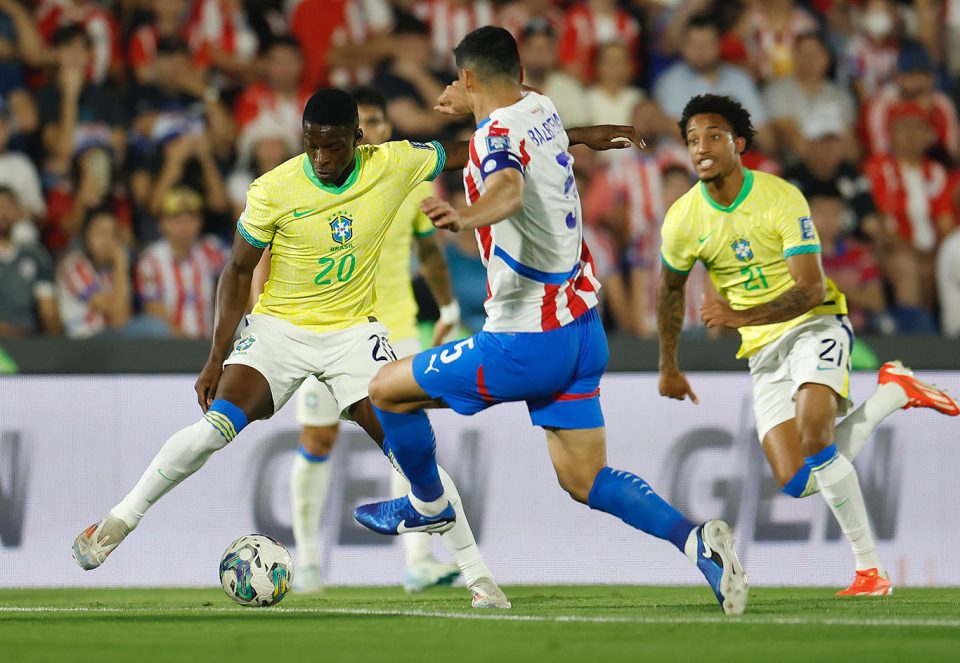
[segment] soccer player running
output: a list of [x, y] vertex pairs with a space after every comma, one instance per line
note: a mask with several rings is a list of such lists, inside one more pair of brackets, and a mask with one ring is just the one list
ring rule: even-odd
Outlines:
[[[447, 267], [430, 221], [419, 209], [419, 201], [433, 195], [433, 184], [423, 181], [404, 201], [384, 239], [375, 279], [376, 317], [388, 329], [390, 345], [398, 357], [413, 355], [422, 350], [417, 325], [417, 306], [412, 287], [409, 269], [411, 249], [414, 244], [422, 273], [440, 309], [440, 319], [434, 327], [434, 344], [438, 344], [457, 331], [460, 316], [458, 303], [453, 299]], [[296, 590], [300, 592], [316, 592], [322, 589], [318, 543], [321, 519], [329, 489], [330, 475], [328, 458], [338, 437], [340, 410], [330, 390], [318, 379], [311, 377], [304, 381], [296, 395], [297, 421], [302, 427], [298, 451], [291, 468], [290, 493], [297, 560]], [[411, 533], [403, 537], [406, 565], [403, 585], [408, 592], [419, 592], [437, 584], [449, 584], [461, 573], [458, 564], [439, 562], [431, 554], [431, 534]], [[365, 87], [350, 92], [357, 106], [364, 144], [378, 145], [389, 140], [392, 128], [386, 116], [386, 100], [377, 90]], [[470, 528], [468, 524], [439, 537], [462, 567], [468, 588], [485, 578], [492, 580], [492, 574], [480, 554]], [[258, 297], [269, 274], [269, 251], [264, 251], [254, 279], [254, 295]], [[394, 497], [406, 495], [410, 485], [399, 472], [391, 471], [391, 492]]]
[[[374, 279], [384, 237], [403, 202], [421, 182], [434, 180], [444, 168], [463, 168], [468, 156], [467, 142], [418, 144], [402, 141], [363, 146], [356, 103], [342, 90], [326, 89], [313, 94], [303, 112], [304, 152], [256, 179], [248, 191], [246, 208], [238, 221], [232, 251], [218, 284], [215, 328], [209, 357], [194, 387], [204, 417], [169, 437], [133, 489], [104, 518], [77, 535], [72, 552], [79, 565], [86, 570], [97, 568], [138, 525], [149, 508], [182, 481], [200, 469], [212, 454], [227, 445], [252, 421], [268, 418], [283, 406], [309, 376], [317, 376], [331, 392], [342, 415], [358, 423], [380, 445], [384, 434], [367, 397], [368, 385], [380, 366], [396, 359], [387, 339], [387, 329], [374, 318]], [[636, 136], [630, 127], [601, 126], [569, 130], [570, 139], [600, 150], [623, 145], [615, 139]], [[239, 340], [232, 342], [248, 302], [253, 273], [266, 247], [271, 247], [271, 274]], [[506, 598], [493, 582], [472, 587], [476, 607], [510, 607]], [[455, 509], [463, 514], [454, 484], [441, 470], [445, 494]], [[434, 531], [431, 523], [411, 526], [410, 531]]]
[[880, 369], [877, 391], [837, 426], [834, 420], [849, 410], [849, 362], [853, 339], [844, 296], [823, 273], [820, 256], [821, 248], [805, 197], [793, 186], [775, 176], [743, 168], [740, 156], [753, 142], [754, 132], [747, 110], [727, 96], [703, 95], [690, 99], [678, 124], [700, 181], [671, 207], [662, 226], [662, 263], [658, 294], [658, 323], [660, 338], [660, 394], [673, 399], [699, 401], [678, 366], [677, 349], [685, 312], [684, 287], [688, 273], [698, 259], [704, 263], [723, 300], [704, 301], [700, 315], [708, 327], [738, 328], [743, 341], [737, 357], [749, 357], [757, 431], [773, 473], [786, 494], [799, 498], [820, 491], [849, 541], [857, 563], [853, 583], [838, 595], [888, 595], [893, 591], [872, 537], [858, 477], [852, 462], [878, 424], [898, 408], [927, 407], [955, 417], [960, 412], [955, 401], [942, 391], [917, 379], [899, 362], [888, 362]]
[[455, 49], [460, 85], [445, 92], [451, 111], [471, 111], [479, 125], [470, 143], [470, 161], [463, 175], [470, 208], [460, 213], [443, 200], [429, 199], [420, 204], [437, 227], [456, 232], [475, 229], [488, 274], [487, 323], [479, 334], [384, 366], [370, 385], [370, 396], [386, 434], [385, 451], [411, 481], [409, 496], [359, 507], [354, 514], [363, 525], [383, 534], [395, 534], [430, 524], [438, 530], [452, 526], [458, 517], [445, 495], [436, 463], [434, 436], [424, 408], [447, 407], [468, 416], [501, 402], [525, 401], [534, 425], [545, 428], [548, 448], [561, 486], [577, 501], [619, 517], [628, 524], [670, 542], [693, 561], [708, 580], [725, 613], [740, 614], [745, 608], [748, 585], [736, 555], [730, 526], [714, 519], [697, 527], [664, 501], [639, 476], [606, 466], [604, 422], [599, 399], [599, 382], [608, 361], [608, 347], [597, 309], [599, 284], [582, 233], [581, 211], [565, 132], [553, 103], [546, 96], [521, 88], [521, 67], [515, 40], [501, 27], [483, 27], [469, 34]]

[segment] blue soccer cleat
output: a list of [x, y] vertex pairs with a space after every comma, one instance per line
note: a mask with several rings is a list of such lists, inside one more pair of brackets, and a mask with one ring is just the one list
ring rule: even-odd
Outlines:
[[442, 533], [452, 528], [456, 520], [456, 515], [452, 505], [448, 502], [446, 508], [436, 516], [432, 517], [421, 514], [413, 507], [408, 496], [392, 500], [363, 505], [355, 508], [354, 517], [362, 525], [381, 534], [394, 535], [412, 532]]
[[[686, 554], [695, 563], [710, 585], [725, 614], [730, 615], [739, 615], [744, 612], [748, 598], [749, 584], [736, 554], [732, 530], [728, 524], [720, 520], [710, 520], [697, 527], [687, 544]], [[695, 541], [696, 551], [692, 549]]]

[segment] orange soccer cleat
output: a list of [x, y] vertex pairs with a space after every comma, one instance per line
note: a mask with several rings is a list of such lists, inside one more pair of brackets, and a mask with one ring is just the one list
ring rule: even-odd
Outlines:
[[878, 384], [896, 383], [905, 391], [908, 398], [908, 402], [903, 409], [918, 407], [934, 409], [949, 416], [960, 416], [960, 406], [948, 393], [913, 376], [913, 372], [899, 361], [890, 361], [881, 366], [878, 378]]
[[839, 591], [836, 595], [841, 597], [856, 596], [887, 596], [893, 594], [893, 588], [889, 578], [880, 575], [877, 568], [862, 570], [857, 570], [854, 581], [847, 589]]

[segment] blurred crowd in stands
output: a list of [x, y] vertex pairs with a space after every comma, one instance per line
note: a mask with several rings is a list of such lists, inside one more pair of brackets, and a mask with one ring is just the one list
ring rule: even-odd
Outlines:
[[[751, 112], [758, 135], [756, 150], [744, 156], [745, 166], [782, 175], [806, 193], [822, 240], [824, 270], [847, 295], [857, 331], [885, 334], [938, 333], [960, 337], [960, 124], [960, 0], [585, 0], [39, 0], [0, 0], [0, 337], [128, 335], [203, 337], [211, 335], [215, 287], [252, 179], [300, 152], [302, 106], [316, 87], [371, 84], [386, 96], [395, 138], [425, 139], [469, 137], [473, 125], [433, 112], [434, 99], [456, 75], [451, 50], [465, 34], [485, 24], [503, 25], [518, 38], [527, 83], [551, 96], [567, 127], [601, 123], [634, 124], [649, 147], [599, 154], [576, 150], [576, 173], [591, 247], [604, 283], [604, 315], [609, 328], [641, 337], [654, 336], [659, 227], [668, 206], [695, 183], [676, 122], [688, 98], [709, 91], [737, 98]], [[484, 274], [471, 235], [443, 235], [448, 261], [468, 329], [483, 324]], [[699, 329], [698, 296], [713, 286], [698, 268], [688, 284], [690, 330]], [[462, 185], [455, 173], [437, 186], [462, 204]]]

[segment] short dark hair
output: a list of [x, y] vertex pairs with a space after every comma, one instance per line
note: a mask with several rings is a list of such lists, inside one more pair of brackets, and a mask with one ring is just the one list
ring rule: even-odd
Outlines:
[[58, 47], [78, 39], [82, 39], [88, 48], [92, 48], [92, 40], [85, 27], [79, 23], [70, 23], [56, 30], [53, 35], [52, 40], [53, 47]]
[[302, 122], [320, 126], [347, 127], [356, 128], [359, 124], [357, 105], [351, 96], [345, 91], [335, 88], [325, 88], [317, 91], [309, 98], [304, 109]]
[[552, 40], [556, 40], [557, 36], [556, 31], [547, 19], [538, 17], [530, 20], [521, 32], [520, 40], [525, 42], [528, 38], [536, 36], [544, 36]]
[[301, 44], [297, 38], [291, 35], [276, 35], [264, 41], [258, 53], [262, 56], [268, 55], [274, 48], [281, 47], [289, 48], [295, 50], [298, 54], [302, 54]]
[[828, 180], [824, 181], [818, 180], [813, 180], [805, 184], [802, 192], [809, 201], [815, 198], [832, 198], [844, 200], [843, 196], [836, 184], [833, 180]]
[[362, 86], [353, 90], [352, 97], [357, 106], [373, 107], [379, 109], [385, 116], [387, 111], [387, 101], [383, 94], [371, 87], [367, 86]]
[[178, 37], [162, 37], [157, 40], [156, 47], [156, 54], [161, 55], [184, 54], [189, 53], [189, 46], [184, 40]]
[[711, 29], [715, 31], [719, 34], [721, 31], [716, 17], [710, 13], [701, 13], [695, 15], [688, 20], [684, 27], [684, 31], [694, 29]]
[[687, 127], [691, 118], [700, 114], [716, 114], [724, 118], [731, 126], [735, 136], [743, 138], [746, 143], [745, 150], [749, 150], [753, 144], [756, 133], [751, 121], [749, 113], [740, 103], [729, 97], [711, 94], [704, 94], [693, 97], [684, 107], [681, 118], [678, 124], [682, 139], [686, 142]]
[[503, 28], [495, 26], [485, 26], [471, 32], [462, 40], [454, 50], [457, 69], [470, 69], [476, 72], [482, 77], [508, 77], [519, 80], [521, 68], [520, 58], [516, 41], [510, 33]]
[[417, 35], [429, 38], [431, 34], [430, 28], [428, 24], [412, 15], [406, 12], [398, 11], [394, 21], [392, 34], [397, 35]]

